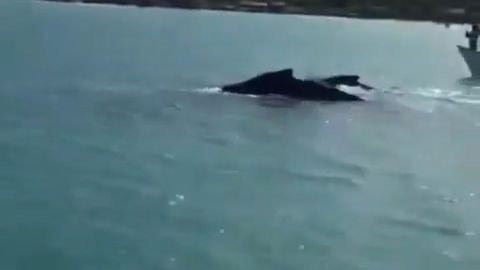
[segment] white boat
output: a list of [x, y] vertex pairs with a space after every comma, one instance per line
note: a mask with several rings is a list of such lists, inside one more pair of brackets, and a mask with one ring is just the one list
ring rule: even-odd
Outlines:
[[459, 51], [467, 65], [469, 69], [472, 76], [473, 77], [480, 77], [480, 52], [478, 51], [474, 51], [466, 47], [459, 45], [457, 45]]

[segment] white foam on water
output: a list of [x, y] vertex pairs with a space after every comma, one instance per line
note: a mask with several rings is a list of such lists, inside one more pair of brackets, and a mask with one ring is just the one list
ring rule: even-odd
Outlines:
[[469, 237], [473, 237], [476, 236], [476, 232], [474, 231], [469, 231], [465, 233], [465, 236]]
[[450, 98], [464, 94], [461, 91], [451, 90], [436, 88], [420, 88], [418, 89], [413, 91], [413, 93], [421, 96], [435, 98]]
[[[90, 8], [100, 8], [115, 9], [119, 9], [127, 7], [133, 7], [133, 5], [122, 5], [111, 3], [85, 3], [80, 0], [78, 0], [74, 2], [68, 2], [66, 3], [70, 5], [73, 4], [79, 7]], [[58, 2], [61, 3], [63, 2]]]
[[204, 87], [206, 88], [201, 88], [193, 90], [196, 92], [209, 94], [216, 93], [221, 93], [222, 89], [219, 87]]
[[209, 94], [217, 94], [219, 93], [227, 95], [234, 95], [245, 96], [254, 98], [258, 98], [259, 97], [258, 95], [246, 94], [239, 94], [227, 92], [222, 92], [222, 89], [219, 87], [204, 87], [206, 88], [202, 88], [194, 89], [193, 91], [198, 93]]
[[455, 261], [459, 261], [461, 257], [458, 253], [452, 250], [446, 250], [442, 252], [442, 254], [450, 259]]

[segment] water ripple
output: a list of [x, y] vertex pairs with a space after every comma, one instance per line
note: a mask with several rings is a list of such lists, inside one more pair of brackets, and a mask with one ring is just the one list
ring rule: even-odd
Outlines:
[[449, 225], [437, 224], [425, 221], [405, 218], [387, 217], [380, 219], [381, 223], [398, 227], [419, 232], [434, 233], [446, 236], [465, 236], [466, 233], [460, 229]]
[[334, 175], [319, 174], [314, 172], [290, 171], [288, 171], [289, 176], [297, 180], [309, 181], [321, 184], [330, 184], [348, 187], [357, 188], [361, 186], [362, 184], [360, 181], [354, 178], [350, 177]]

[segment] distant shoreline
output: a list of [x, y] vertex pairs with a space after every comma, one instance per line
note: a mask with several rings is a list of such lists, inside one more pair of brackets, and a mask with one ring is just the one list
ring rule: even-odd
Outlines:
[[435, 12], [401, 12], [385, 6], [358, 7], [336, 8], [328, 8], [330, 7], [312, 9], [298, 6], [292, 6], [282, 2], [283, 6], [273, 7], [267, 6], [266, 2], [242, 1], [251, 5], [231, 4], [224, 4], [212, 3], [209, 1], [198, 1], [194, 4], [186, 5], [183, 1], [161, 0], [37, 0], [41, 1], [71, 3], [96, 4], [110, 4], [124, 6], [151, 7], [186, 9], [194, 10], [196, 9], [240, 12], [282, 14], [299, 15], [322, 16], [364, 19], [373, 19], [396, 20], [426, 22], [431, 22], [445, 24], [465, 24], [480, 23], [480, 12], [472, 13], [467, 12], [466, 9], [445, 9]]

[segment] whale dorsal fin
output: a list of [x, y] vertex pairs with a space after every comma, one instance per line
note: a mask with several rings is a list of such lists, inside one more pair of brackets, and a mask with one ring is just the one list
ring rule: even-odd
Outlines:
[[257, 78], [267, 78], [274, 79], [272, 78], [279, 79], [292, 79], [293, 77], [293, 69], [291, 68], [286, 68], [288, 69], [284, 69], [276, 71], [266, 73], [260, 74], [262, 75], [257, 76]]
[[284, 69], [277, 72], [277, 73], [283, 77], [286, 77], [293, 78], [293, 69], [291, 68], [287, 68], [289, 69]]

